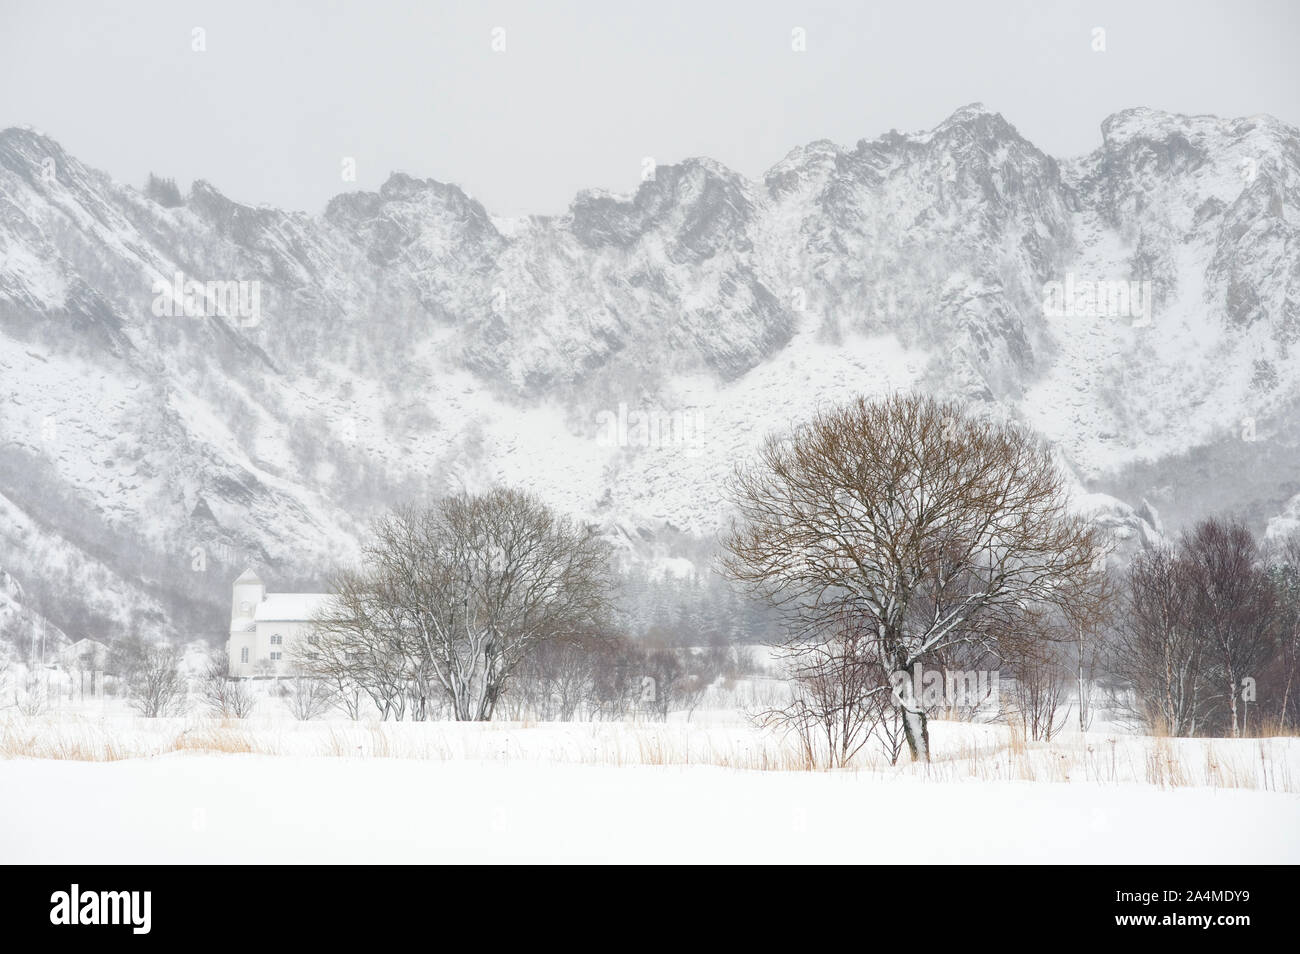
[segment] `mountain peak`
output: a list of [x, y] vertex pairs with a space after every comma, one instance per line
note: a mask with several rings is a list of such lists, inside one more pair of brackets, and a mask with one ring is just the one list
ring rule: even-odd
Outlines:
[[40, 130], [28, 125], [6, 127], [0, 131], [0, 143], [19, 142], [39, 142], [47, 144], [57, 149], [59, 148], [57, 142]]
[[400, 171], [393, 171], [380, 187], [379, 194], [386, 199], [398, 199], [411, 197], [439, 185], [435, 180], [419, 178]]
[[1295, 129], [1269, 115], [1258, 115], [1242, 118], [1224, 118], [1208, 114], [1182, 114], [1146, 107], [1131, 107], [1112, 114], [1104, 119], [1101, 126], [1104, 141], [1110, 144], [1121, 143], [1137, 139], [1161, 141], [1176, 135], [1187, 139], [1208, 141], [1218, 138], [1233, 138], [1257, 129], [1265, 129], [1276, 134], [1296, 136]]
[[831, 140], [823, 138], [793, 148], [778, 162], [769, 169], [765, 177], [782, 174], [812, 164], [819, 164], [833, 160], [845, 151], [836, 143]]
[[1011, 136], [1019, 138], [1015, 129], [1000, 113], [989, 109], [983, 103], [975, 102], [962, 106], [921, 138], [932, 139], [955, 130], [977, 131], [982, 135], [993, 135], [998, 137]]
[[976, 101], [965, 105], [956, 110], [939, 125], [944, 126], [973, 121], [985, 117], [996, 117], [1001, 118], [1000, 114], [987, 108], [984, 103]]
[[932, 135], [959, 128], [967, 129], [976, 128], [993, 130], [999, 133], [1015, 133], [1014, 128], [1001, 113], [987, 108], [983, 103], [975, 102], [964, 106], [956, 110], [930, 131]]
[[737, 178], [739, 174], [724, 164], [709, 157], [696, 156], [683, 159], [678, 165], [688, 170], [693, 170], [697, 169], [713, 177], [728, 179]]
[[0, 131], [0, 154], [7, 154], [23, 158], [30, 162], [37, 162], [46, 158], [54, 158], [61, 167], [74, 162], [58, 142], [43, 132], [30, 126], [13, 126]]

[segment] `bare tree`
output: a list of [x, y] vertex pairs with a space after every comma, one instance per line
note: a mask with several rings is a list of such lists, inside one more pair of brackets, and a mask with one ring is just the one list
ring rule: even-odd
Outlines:
[[982, 713], [987, 714], [990, 703], [995, 711], [1001, 702], [998, 696], [998, 683], [991, 678], [992, 672], [1001, 670], [1004, 660], [988, 650], [990, 645], [995, 645], [1010, 653], [1027, 641], [1022, 636], [1007, 634], [995, 640], [980, 640], [955, 642], [933, 653], [931, 657], [943, 676], [944, 693], [939, 707], [926, 709], [932, 716], [936, 714], [949, 721], [973, 721]]
[[619, 719], [637, 706], [642, 693], [645, 663], [645, 654], [625, 637], [617, 636], [596, 645], [593, 666], [590, 707], [592, 715], [604, 719]]
[[[355, 631], [348, 626], [317, 625], [304, 639], [293, 641], [290, 651], [290, 660], [295, 672], [313, 679], [326, 688], [332, 699], [332, 703], [354, 721], [359, 719], [364, 698], [368, 695], [366, 673], [359, 662], [355, 649], [364, 649], [363, 645], [354, 639]], [[321, 614], [329, 618], [336, 614]]]
[[902, 710], [895, 706], [887, 676], [871, 649], [872, 637], [861, 628], [849, 624], [836, 637], [808, 642], [786, 655], [793, 698], [786, 706], [760, 713], [760, 724], [793, 731], [810, 766], [828, 762], [831, 767], [844, 767], [864, 746], [878, 728], [883, 732], [882, 741], [892, 763], [897, 760], [902, 740], [898, 731], [898, 718]]
[[25, 716], [35, 716], [45, 712], [49, 704], [47, 680], [47, 672], [29, 665], [24, 669], [22, 677], [15, 682], [13, 693], [14, 704], [17, 710]]
[[1092, 724], [1094, 713], [1093, 699], [1095, 678], [1104, 658], [1105, 648], [1103, 635], [1113, 620], [1110, 612], [1119, 601], [1113, 597], [1115, 589], [1111, 577], [1103, 575], [1104, 599], [1099, 603], [1104, 611], [1090, 619], [1073, 619], [1069, 621], [1073, 631], [1070, 635], [1073, 651], [1077, 722], [1080, 734], [1086, 733]]
[[1273, 653], [1273, 640], [1277, 618], [1274, 586], [1265, 569], [1255, 539], [1243, 522], [1210, 518], [1199, 523], [1184, 537], [1183, 548], [1191, 594], [1190, 612], [1205, 641], [1207, 654], [1214, 671], [1217, 697], [1226, 700], [1228, 729], [1235, 738], [1244, 727], [1240, 703], [1243, 678], [1256, 678]]
[[148, 643], [138, 637], [131, 637], [115, 647], [118, 669], [125, 682], [129, 704], [143, 716], [150, 718], [179, 714], [184, 711], [187, 701], [186, 683], [179, 669], [180, 653], [169, 645]]
[[648, 653], [645, 658], [640, 699], [643, 708], [662, 721], [666, 721], [668, 714], [678, 700], [679, 692], [686, 677], [686, 672], [676, 652], [668, 648], [659, 648]]
[[684, 678], [678, 692], [681, 710], [686, 712], [688, 722], [713, 685], [721, 676], [729, 657], [724, 647], [721, 652], [716, 646], [696, 650], [686, 649], [684, 657]]
[[231, 677], [228, 654], [224, 651], [216, 651], [210, 655], [199, 683], [199, 700], [210, 712], [223, 718], [246, 718], [255, 708], [256, 699], [245, 681]]
[[1148, 728], [1178, 736], [1192, 735], [1204, 723], [1208, 704], [1205, 697], [1203, 671], [1206, 662], [1203, 644], [1194, 625], [1187, 566], [1172, 547], [1162, 546], [1139, 554], [1130, 565], [1126, 579], [1125, 606], [1111, 651], [1110, 667], [1132, 693], [1126, 705]]
[[608, 637], [593, 635], [560, 638], [542, 641], [525, 657], [504, 700], [511, 706], [512, 717], [519, 718], [530, 715], [545, 721], [555, 720], [570, 721], [575, 718], [581, 708], [592, 704], [597, 665]]
[[901, 707], [892, 704], [886, 705], [880, 704], [874, 729], [875, 734], [890, 764], [896, 766], [906, 742], [906, 737]]
[[1273, 544], [1271, 574], [1275, 592], [1277, 635], [1277, 654], [1274, 660], [1276, 703], [1273, 707], [1280, 727], [1300, 725], [1300, 531]]
[[1063, 728], [1068, 718], [1068, 701], [1072, 677], [1066, 657], [1070, 644], [1064, 639], [1055, 642], [1045, 639], [1038, 642], [1018, 645], [1006, 660], [1011, 671], [1011, 681], [1002, 683], [1002, 690], [1009, 702], [1003, 717], [1017, 721], [1027, 738], [1037, 741], [1048, 741]]
[[364, 673], [363, 683], [384, 712], [400, 716], [410, 702], [414, 718], [423, 718], [438, 695], [444, 697], [457, 720], [489, 720], [518, 666], [544, 640], [578, 636], [600, 629], [609, 606], [608, 547], [591, 531], [574, 525], [525, 492], [500, 488], [481, 495], [461, 494], [446, 498], [430, 509], [402, 508], [376, 521], [359, 570], [338, 574], [332, 603], [317, 621], [317, 632]]
[[403, 720], [412, 702], [413, 716], [420, 719], [430, 691], [403, 632], [387, 625], [387, 619], [377, 611], [376, 595], [365, 572], [347, 570], [336, 575], [332, 584], [333, 594], [327, 605], [320, 611], [306, 640], [298, 641], [293, 650], [293, 663], [298, 672], [317, 679], [332, 689], [339, 704], [353, 720], [359, 717], [363, 697], [368, 699], [383, 720]]
[[873, 403], [863, 399], [822, 414], [787, 437], [769, 438], [754, 463], [738, 469], [732, 487], [740, 518], [725, 542], [724, 570], [783, 609], [794, 624], [788, 647], [825, 637], [826, 624], [854, 618], [870, 636], [869, 650], [883, 673], [905, 673], [901, 698], [906, 737], [914, 760], [930, 758], [925, 708], [911, 690], [913, 672], [944, 647], [964, 641], [988, 646], [1019, 632], [1013, 623], [1034, 605], [1080, 603], [1094, 598], [1095, 575], [1090, 572], [1103, 548], [1097, 530], [1069, 510], [1064, 476], [1044, 443], [1016, 426], [965, 417], [960, 406], [918, 396], [895, 396]]
[[285, 700], [286, 704], [294, 718], [301, 721], [308, 721], [324, 715], [334, 706], [334, 695], [326, 683], [310, 676], [297, 675], [289, 678]]

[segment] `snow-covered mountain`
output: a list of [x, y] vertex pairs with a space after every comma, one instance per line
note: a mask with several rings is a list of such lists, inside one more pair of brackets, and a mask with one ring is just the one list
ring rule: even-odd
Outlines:
[[[1300, 494], [1300, 351], [1300, 131], [1267, 116], [1230, 120], [1133, 109], [1109, 117], [1093, 154], [1065, 161], [1043, 154], [1000, 115], [972, 104], [925, 133], [887, 135], [846, 148], [823, 140], [795, 149], [756, 182], [704, 158], [656, 168], [631, 196], [584, 191], [561, 216], [500, 220], [457, 186], [395, 172], [377, 193], [343, 193], [319, 216], [241, 205], [201, 180], [183, 198], [118, 184], [30, 128], [0, 132], [0, 563], [68, 634], [137, 630], [220, 639], [230, 580], [248, 563], [266, 566], [279, 586], [318, 586], [331, 564], [351, 557], [368, 516], [387, 504], [461, 486], [518, 483], [607, 530], [639, 556], [674, 557], [725, 523], [724, 477], [761, 437], [855, 394], [919, 387], [1026, 420], [1056, 442], [1083, 486], [1135, 540], [1163, 520], [1171, 528], [1211, 510], [1237, 509], [1261, 527]], [[1046, 289], [1099, 283], [1150, 290], [1145, 314], [1051, 313]], [[207, 316], [175, 315], [169, 298], [179, 281], [247, 283], [243, 311], [206, 288]]]

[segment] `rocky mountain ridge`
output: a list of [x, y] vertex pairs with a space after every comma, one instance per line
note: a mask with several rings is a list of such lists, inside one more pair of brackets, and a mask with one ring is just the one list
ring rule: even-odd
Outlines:
[[[1135, 541], [1149, 538], [1157, 506], [1171, 529], [1214, 508], [1243, 511], [1260, 529], [1296, 510], [1300, 384], [1300, 132], [1269, 116], [1227, 120], [1133, 108], [1106, 119], [1096, 151], [1073, 160], [1046, 156], [1000, 115], [973, 103], [927, 132], [887, 134], [846, 147], [821, 140], [795, 149], [755, 182], [707, 158], [659, 166], [629, 196], [584, 191], [562, 215], [502, 221], [457, 186], [395, 172], [377, 192], [342, 193], [319, 216], [244, 205], [198, 180], [179, 204], [116, 182], [29, 128], [0, 132], [0, 561], [69, 635], [139, 631], [220, 639], [228, 583], [247, 563], [266, 567], [282, 589], [320, 587], [331, 563], [350, 558], [370, 513], [392, 501], [504, 481], [527, 487], [607, 531], [637, 561], [701, 555], [728, 516], [721, 488], [730, 467], [765, 435], [853, 395], [917, 387], [1027, 422], [1055, 442], [1080, 484], [1080, 499]], [[1053, 315], [1044, 306], [1045, 287], [1150, 284], [1150, 314]], [[202, 315], [160, 304], [177, 283], [196, 282]], [[256, 314], [241, 314], [223, 283], [256, 288]]]

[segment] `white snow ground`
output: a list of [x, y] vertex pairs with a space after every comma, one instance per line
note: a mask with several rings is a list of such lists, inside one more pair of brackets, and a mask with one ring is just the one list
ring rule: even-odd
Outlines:
[[1300, 739], [1154, 740], [1102, 726], [1084, 736], [1068, 732], [1052, 743], [1015, 744], [1004, 725], [933, 722], [934, 765], [890, 767], [869, 751], [849, 771], [800, 771], [789, 741], [753, 727], [734, 710], [698, 711], [692, 721], [517, 724], [296, 722], [271, 711], [241, 723], [187, 718], [147, 720], [109, 709], [0, 719], [0, 863], [295, 863], [579, 861], [646, 863], [725, 862], [987, 863], [1300, 863]]
[[1122, 863], [1295, 863], [1300, 860], [1300, 800], [1294, 795], [1241, 791], [1011, 782], [934, 783], [851, 774], [739, 771], [713, 767], [606, 767], [528, 763], [447, 762], [173, 754], [162, 758], [105, 763], [23, 760], [0, 764], [7, 805], [0, 819], [0, 860], [17, 863], [140, 863], [589, 862]]

